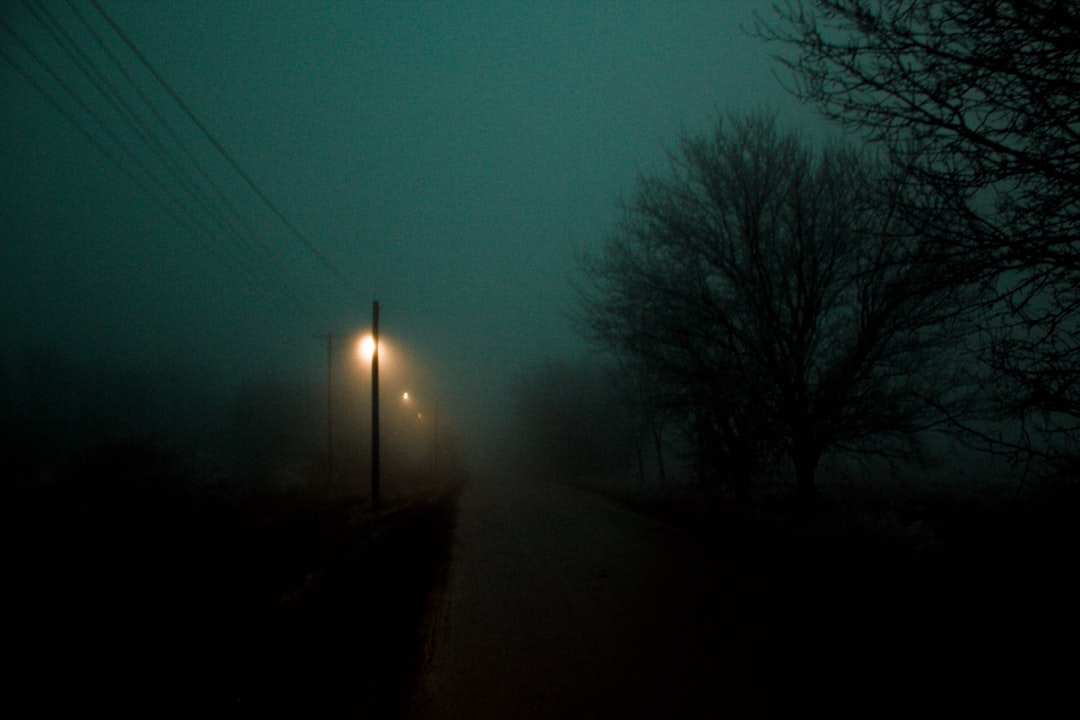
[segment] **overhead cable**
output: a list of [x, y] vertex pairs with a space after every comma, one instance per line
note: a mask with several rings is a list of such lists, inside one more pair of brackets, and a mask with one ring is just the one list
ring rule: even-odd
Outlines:
[[329, 261], [326, 257], [287, 217], [208, 129], [130, 38], [101, 6], [98, 0], [89, 0], [96, 10], [164, 89], [227, 162], [291, 233], [318, 261], [327, 270], [346, 288], [354, 293], [359, 294], [357, 287], [340, 269]]

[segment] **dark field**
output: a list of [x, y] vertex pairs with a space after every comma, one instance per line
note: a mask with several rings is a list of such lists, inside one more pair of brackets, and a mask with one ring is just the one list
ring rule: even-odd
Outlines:
[[[402, 718], [423, 661], [432, 609], [449, 569], [459, 484], [442, 484], [374, 515], [359, 496], [298, 493], [241, 501], [199, 496], [164, 483], [151, 487], [113, 467], [13, 493], [6, 504], [5, 653], [8, 665], [6, 705], [50, 709], [122, 709], [154, 715], [166, 710]], [[1076, 682], [1078, 495], [1068, 488], [1009, 502], [973, 504], [936, 497], [856, 505], [825, 499], [813, 510], [782, 501], [748, 506], [632, 502], [686, 538], [699, 595], [686, 620], [702, 637], [685, 679], [687, 697], [719, 699], [742, 717], [814, 707], [872, 714], [898, 708], [1057, 707]]]
[[792, 501], [763, 502], [751, 508], [634, 502], [641, 510], [683, 528], [703, 550], [700, 584], [704, 604], [715, 611], [701, 614], [702, 629], [713, 645], [734, 648], [737, 659], [702, 663], [711, 671], [697, 682], [725, 693], [740, 716], [789, 716], [812, 708], [852, 716], [882, 716], [898, 711], [964, 713], [989, 710], [1039, 714], [1074, 704], [1080, 665], [1075, 649], [1080, 638], [1080, 592], [1076, 571], [1080, 537], [1080, 494], [1073, 485], [1016, 498], [987, 501], [960, 500], [946, 496], [822, 498], [811, 511]]
[[89, 711], [123, 709], [155, 716], [175, 708], [198, 713], [229, 711], [311, 716], [400, 717], [421, 658], [423, 625], [430, 589], [446, 569], [457, 488], [443, 485], [407, 502], [386, 503], [377, 517], [356, 496], [331, 498], [310, 492], [233, 502], [161, 488], [150, 490], [114, 471], [111, 475], [93, 473], [20, 493], [6, 503], [7, 546], [5, 655], [10, 666], [5, 706]]

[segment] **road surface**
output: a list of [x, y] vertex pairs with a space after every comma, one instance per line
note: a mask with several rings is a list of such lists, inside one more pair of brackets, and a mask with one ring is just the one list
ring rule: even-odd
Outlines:
[[462, 493], [448, 581], [431, 628], [426, 664], [411, 702], [412, 718], [504, 718], [791, 717], [819, 710], [833, 717], [936, 710], [952, 714], [1016, 707], [1029, 716], [1036, 707], [1056, 708], [1075, 691], [1076, 665], [1050, 649], [1070, 647], [1077, 636], [1075, 581], [1064, 569], [1075, 555], [1075, 522], [1043, 541], [1024, 544], [1024, 535], [966, 530], [978, 539], [942, 540], [942, 547], [926, 550], [889, 536], [847, 530], [803, 532], [790, 519], [786, 525], [739, 524], [735, 515], [712, 515], [708, 534], [682, 533], [594, 494], [559, 484], [472, 482]]
[[680, 716], [703, 701], [702, 685], [710, 682], [714, 630], [708, 628], [694, 577], [695, 561], [687, 543], [666, 526], [587, 491], [552, 483], [473, 481], [462, 493], [450, 575], [434, 624], [426, 663], [411, 711], [416, 718], [552, 718]]

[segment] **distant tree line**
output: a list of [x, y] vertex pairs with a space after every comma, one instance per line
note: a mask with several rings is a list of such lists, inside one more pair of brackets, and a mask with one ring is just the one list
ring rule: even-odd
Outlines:
[[[237, 499], [302, 492], [329, 497], [365, 496], [370, 486], [370, 419], [367, 407], [356, 401], [357, 388], [339, 381], [330, 407], [324, 382], [301, 382], [268, 372], [229, 381], [214, 368], [179, 364], [162, 367], [140, 367], [108, 360], [75, 359], [52, 347], [11, 347], [0, 353], [0, 457], [4, 462], [6, 490], [81, 486], [87, 489], [170, 488]], [[439, 484], [460, 480], [468, 471], [465, 453], [453, 423], [424, 415], [422, 420], [402, 403], [387, 403], [382, 413], [382, 448], [384, 485], [387, 497], [398, 498], [429, 492]]]
[[1014, 460], [1038, 460], [1055, 473], [1075, 468], [1080, 430], [1080, 339], [1076, 313], [1080, 292], [1080, 11], [1074, 4], [1040, 0], [962, 2], [958, 0], [819, 0], [781, 5], [773, 18], [759, 20], [758, 35], [793, 53], [779, 58], [791, 72], [791, 90], [843, 125], [860, 145], [811, 146], [767, 113], [722, 119], [709, 134], [682, 138], [665, 173], [642, 176], [616, 227], [599, 249], [582, 256], [581, 309], [589, 335], [616, 356], [637, 408], [656, 427], [675, 427], [693, 448], [702, 481], [726, 482], [744, 492], [755, 478], [790, 467], [801, 495], [813, 496], [820, 460], [832, 452], [908, 454], [924, 430], [946, 428]]
[[233, 492], [240, 488], [257, 491], [282, 482], [274, 476], [283, 472], [314, 477], [319, 455], [325, 448], [325, 392], [318, 384], [304, 385], [265, 379], [234, 389], [214, 374], [181, 367], [149, 369], [102, 360], [75, 360], [54, 347], [11, 348], [0, 359], [0, 447], [11, 486], [71, 481], [84, 484], [134, 482], [152, 485], [166, 480], [193, 486], [217, 483], [217, 490]]
[[622, 473], [628, 469], [629, 440], [632, 436], [631, 421], [623, 394], [614, 386], [611, 372], [599, 366], [565, 360], [549, 360], [524, 370], [511, 379], [512, 415], [514, 420], [504, 439], [513, 449], [520, 470], [535, 477], [577, 481], [597, 478], [613, 473]]

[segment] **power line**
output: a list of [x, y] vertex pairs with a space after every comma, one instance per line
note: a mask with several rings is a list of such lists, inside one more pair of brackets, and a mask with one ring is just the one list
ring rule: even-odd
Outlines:
[[[250, 237], [255, 238], [257, 234], [209, 173], [202, 165], [176, 131], [142, 89], [136, 80], [72, 0], [65, 0], [69, 8], [95, 40], [97, 44], [108, 57], [114, 66], [123, 76], [129, 85], [136, 93], [144, 105], [168, 134], [174, 143], [184, 154], [199, 175], [213, 190], [228, 212], [244, 229]], [[251, 254], [253, 250], [251, 245], [244, 243], [244, 248]], [[266, 255], [269, 255], [264, 245], [258, 245]]]
[[166, 130], [202, 176], [215, 191], [229, 212], [222, 211], [169, 151], [154, 128], [144, 121], [115, 85], [71, 35], [58, 19], [43, 6], [40, 0], [33, 0], [40, 12], [47, 18], [47, 22], [27, 4], [28, 0], [21, 1], [49, 32], [57, 43], [99, 93], [137, 135], [179, 185], [241, 251], [256, 263], [253, 246], [239, 235], [237, 226], [228, 217], [233, 216], [257, 243], [256, 233], [235, 208], [206, 171], [201, 167], [188, 147], [178, 136], [109, 47], [72, 2], [67, 0], [67, 4], [158, 121]]
[[[198, 237], [208, 253], [214, 253], [212, 248], [203, 242], [197, 228], [192, 228], [188, 222], [199, 222], [190, 216], [186, 219], [176, 214], [176, 210], [169, 206], [148, 188], [143, 180], [129, 170], [112, 151], [89, 130], [52, 94], [6, 51], [0, 45], [0, 56], [50, 104], [88, 140], [96, 148], [114, 165], [155, 203], [176, 221], [178, 226], [185, 227]], [[13, 29], [0, 18], [0, 26], [19, 40]], [[229, 259], [218, 258], [222, 263], [229, 264]], [[163, 192], [168, 192], [161, 188]]]
[[349, 278], [327, 259], [285, 215], [198, 118], [178, 94], [105, 10], [101, 6], [97, 0], [88, 0], [127, 46], [220, 154], [302, 245], [333, 275], [351, 292], [360, 294]]
[[[122, 95], [114, 84], [53, 14], [38, 1], [31, 4], [28, 0], [22, 0], [22, 3], [46, 30], [61, 49], [90, 83], [129, 127], [133, 129], [164, 169], [209, 217], [229, 236], [238, 247], [251, 253], [250, 247], [236, 239], [222, 215], [207, 199], [175, 159], [171, 157], [154, 130], [147, 125]], [[165, 193], [170, 194], [159, 179], [159, 185]], [[117, 135], [112, 135], [118, 142], [122, 142]], [[134, 158], [134, 154], [129, 151], [128, 155]], [[147, 166], [143, 164], [144, 169], [149, 173]]]
[[[45, 29], [62, 51], [106, 102], [137, 135], [158, 161], [166, 172], [237, 248], [243, 250], [250, 263], [244, 263], [223, 245], [217, 234], [195, 215], [190, 207], [166, 186], [160, 175], [113, 130], [105, 119], [89, 105], [44, 57], [33, 49], [28, 41], [0, 18], [0, 24], [22, 49], [111, 141], [116, 149], [134, 165], [145, 179], [131, 169], [27, 70], [12, 56], [0, 47], [3, 59], [134, 183], [177, 222], [192, 232], [207, 251], [234, 271], [241, 267], [285, 296], [304, 314], [310, 314], [310, 308], [288, 289], [287, 275], [275, 273], [277, 280], [270, 278], [255, 256], [252, 247], [259, 247], [267, 259], [271, 258], [267, 245], [259, 241], [256, 232], [183, 141], [82, 13], [68, 0], [69, 7], [134, 90], [142, 101], [211, 188], [226, 209], [222, 211], [213, 198], [207, 195], [165, 146], [159, 134], [139, 116], [138, 112], [56, 17], [37, 2], [37, 10], [22, 0], [24, 6]], [[254, 243], [248, 243], [239, 238], [237, 224], [245, 230]], [[160, 196], [147, 187], [147, 180], [161, 192]], [[217, 251], [203, 240], [204, 236], [214, 241]], [[210, 139], [220, 151], [220, 144]], [[227, 158], [235, 168], [235, 160]], [[244, 179], [251, 186], [251, 178]]]
[[[188, 216], [186, 220], [178, 215], [177, 210], [147, 187], [146, 183], [135, 174], [52, 94], [8, 53], [0, 47], [0, 55], [51, 104], [138, 187], [168, 213], [175, 221], [191, 230], [199, 237], [197, 230], [200, 223], [182, 203], [179, 210]], [[1, 18], [0, 25], [49, 76], [103, 132], [113, 140], [120, 149], [168, 199], [170, 193], [161, 181], [108, 126], [71, 88], [41, 56], [32, 49], [23, 37]], [[224, 260], [218, 259], [227, 265], [236, 258]], [[206, 251], [214, 254], [210, 247], [204, 244]]]

